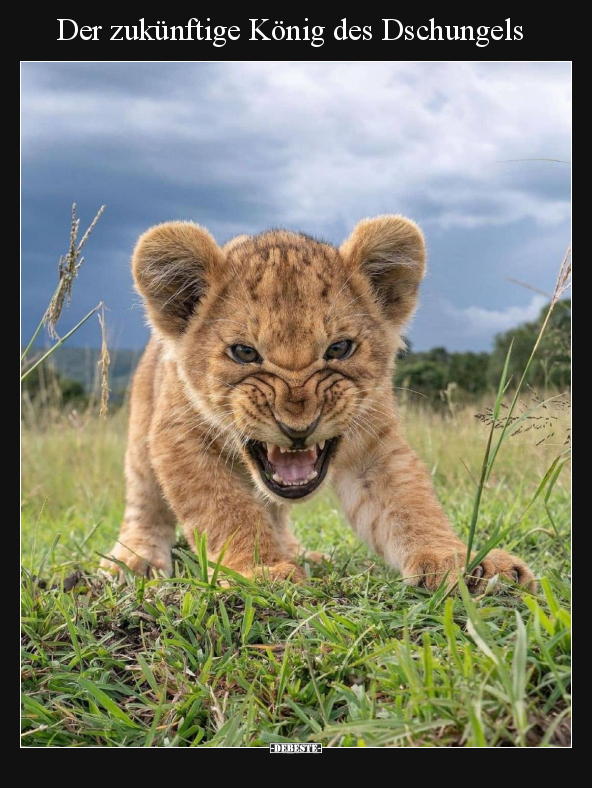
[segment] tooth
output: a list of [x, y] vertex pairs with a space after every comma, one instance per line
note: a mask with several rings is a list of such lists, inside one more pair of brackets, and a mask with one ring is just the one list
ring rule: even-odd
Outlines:
[[282, 477], [276, 473], [274, 473], [272, 477], [273, 480], [278, 483], [284, 483], [284, 481]]
[[318, 476], [318, 472], [314, 470], [312, 470], [308, 477], [308, 479], [309, 481], [317, 477]]
[[266, 443], [266, 446], [268, 454], [272, 452], [274, 444], [270, 443]]
[[325, 440], [318, 442], [319, 451], [321, 451], [324, 449], [326, 442]]
[[289, 450], [285, 447], [281, 446], [279, 448], [281, 453], [285, 453]]

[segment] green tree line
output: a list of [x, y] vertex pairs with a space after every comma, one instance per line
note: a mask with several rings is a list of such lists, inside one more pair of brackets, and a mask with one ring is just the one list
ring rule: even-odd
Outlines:
[[[461, 394], [475, 396], [497, 386], [509, 350], [512, 345], [509, 369], [510, 379], [517, 382], [524, 368], [548, 310], [546, 305], [535, 321], [522, 324], [506, 332], [495, 335], [493, 352], [450, 352], [441, 346], [424, 352], [404, 351], [398, 360], [394, 381], [395, 387], [414, 390], [434, 400], [441, 399], [442, 394], [451, 384], [455, 384]], [[540, 345], [526, 381], [534, 388], [564, 388], [569, 386], [571, 371], [571, 300], [566, 299], [559, 302], [552, 313], [549, 325]]]

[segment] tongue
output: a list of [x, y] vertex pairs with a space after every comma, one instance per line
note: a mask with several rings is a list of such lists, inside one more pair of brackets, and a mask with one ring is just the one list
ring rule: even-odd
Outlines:
[[297, 482], [304, 481], [313, 470], [317, 457], [317, 452], [316, 445], [305, 451], [289, 452], [281, 453], [278, 445], [274, 445], [268, 452], [268, 460], [274, 467], [276, 472], [284, 481], [291, 482]]

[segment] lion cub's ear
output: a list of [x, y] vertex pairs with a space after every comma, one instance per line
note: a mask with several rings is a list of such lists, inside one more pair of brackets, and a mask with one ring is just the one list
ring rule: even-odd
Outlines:
[[363, 272], [370, 279], [377, 297], [382, 306], [387, 317], [400, 328], [411, 316], [417, 303], [417, 291], [426, 269], [426, 254], [424, 237], [420, 229], [414, 222], [399, 215], [384, 215], [373, 219], [365, 219], [358, 223], [351, 235], [341, 246], [340, 251], [345, 260]]
[[170, 222], [152, 227], [139, 238], [133, 254], [132, 267], [136, 287], [146, 302], [150, 324], [168, 336], [178, 336], [184, 331], [188, 321], [205, 292], [210, 274], [224, 263], [224, 256], [213, 238], [204, 228], [190, 222]]

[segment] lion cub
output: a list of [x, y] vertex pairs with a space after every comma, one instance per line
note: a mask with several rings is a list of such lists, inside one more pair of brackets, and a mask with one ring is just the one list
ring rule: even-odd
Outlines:
[[[204, 228], [189, 222], [171, 222], [151, 228], [137, 242], [132, 263], [136, 286], [144, 300], [153, 334], [134, 377], [126, 464], [127, 502], [120, 536], [111, 556], [137, 572], [172, 571], [171, 549], [178, 521], [193, 546], [196, 533], [206, 533], [210, 559], [215, 561], [225, 548], [224, 564], [248, 577], [262, 572], [273, 578], [300, 580], [305, 576], [296, 559], [306, 553], [289, 530], [289, 505], [309, 498], [325, 485], [332, 484], [352, 529], [409, 583], [435, 589], [449, 570], [451, 579], [464, 559], [466, 549], [451, 528], [433, 490], [429, 473], [405, 440], [392, 387], [395, 356], [402, 345], [401, 331], [415, 309], [426, 258], [423, 234], [415, 223], [395, 214], [361, 221], [339, 249], [300, 233], [270, 231], [254, 237], [240, 236], [221, 248]], [[500, 550], [492, 550], [468, 581], [478, 591], [496, 574], [533, 588], [533, 575], [521, 560]], [[116, 569], [118, 564], [104, 560], [103, 565]]]

